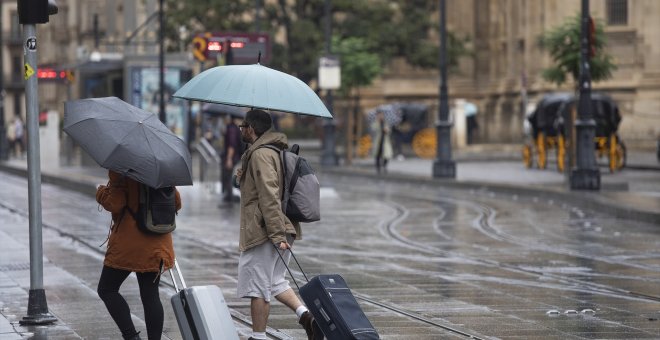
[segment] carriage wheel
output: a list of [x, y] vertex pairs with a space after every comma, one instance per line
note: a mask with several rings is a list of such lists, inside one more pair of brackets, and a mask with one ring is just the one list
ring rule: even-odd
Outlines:
[[617, 165], [617, 169], [620, 170], [624, 168], [626, 164], [627, 158], [627, 153], [626, 148], [624, 143], [618, 140], [617, 145], [617, 157], [618, 161]]
[[369, 135], [365, 135], [361, 137], [360, 136], [358, 143], [357, 155], [361, 158], [366, 158], [368, 155], [370, 151], [372, 145], [371, 136]]
[[626, 149], [624, 144], [618, 140], [617, 136], [613, 134], [609, 140], [609, 164], [610, 172], [613, 172], [617, 170], [621, 170], [625, 166], [626, 158]]
[[533, 165], [532, 148], [530, 145], [524, 145], [522, 151], [523, 161], [527, 169], [532, 168]]
[[544, 133], [539, 133], [537, 137], [536, 145], [538, 154], [537, 163], [539, 169], [545, 169], [547, 160], [546, 157], [546, 144], [545, 137]]
[[436, 153], [436, 142], [437, 144], [436, 130], [433, 128], [425, 128], [416, 133], [413, 137], [412, 142], [412, 146], [413, 150], [418, 157], [426, 159], [431, 159], [435, 157]]
[[610, 151], [608, 151], [608, 138], [606, 137], [596, 137], [596, 144], [597, 158], [601, 158], [607, 153], [609, 156]]
[[557, 138], [557, 167], [559, 172], [563, 172], [565, 168], [566, 143], [563, 135], [559, 135]]

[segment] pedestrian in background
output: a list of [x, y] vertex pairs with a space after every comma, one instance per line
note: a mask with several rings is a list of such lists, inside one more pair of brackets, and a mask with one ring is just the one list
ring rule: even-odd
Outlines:
[[9, 156], [11, 156], [14, 152], [15, 154], [15, 131], [13, 118], [11, 122], [11, 123], [6, 125], [6, 137], [8, 142], [9, 148]]
[[[160, 339], [162, 334], [164, 319], [163, 307], [159, 295], [160, 273], [173, 267], [175, 256], [171, 233], [159, 235], [145, 233], [139, 230], [136, 222], [129, 210], [138, 212], [140, 183], [113, 171], [109, 171], [109, 183], [98, 187], [96, 195], [97, 202], [112, 215], [112, 220], [103, 267], [99, 281], [97, 292], [119, 329], [124, 339], [141, 339], [132, 321], [129, 306], [118, 290], [131, 272], [136, 272], [144, 313], [148, 339]], [[180, 194], [176, 190], [176, 206], [177, 212], [181, 207]]]
[[381, 111], [376, 112], [376, 118], [371, 125], [372, 133], [374, 137], [373, 142], [372, 152], [375, 158], [375, 164], [378, 175], [382, 172], [387, 173], [387, 165], [393, 154], [393, 150], [391, 140], [391, 128], [386, 121], [384, 117], [384, 113]]
[[[269, 114], [261, 110], [252, 110], [247, 113], [241, 128], [241, 139], [250, 145], [241, 159], [241, 168], [237, 173], [241, 193], [240, 202], [241, 207], [239, 244], [240, 256], [239, 260], [237, 296], [251, 299], [252, 335], [249, 339], [267, 339], [265, 332], [270, 309], [270, 303], [273, 297], [295, 312], [309, 339], [324, 339], [322, 334], [312, 315], [296, 295], [285, 278], [286, 267], [284, 262], [288, 263], [291, 253], [285, 250], [291, 248], [295, 239], [301, 239], [300, 225], [289, 220], [282, 211], [281, 200], [282, 188], [281, 184], [282, 170], [279, 152], [262, 146], [271, 145], [281, 149], [287, 148], [287, 138], [284, 134], [272, 131], [272, 120]], [[283, 261], [279, 258], [278, 251], [282, 255]]]
[[478, 109], [476, 105], [470, 102], [466, 101], [464, 105], [464, 113], [466, 118], [467, 134], [467, 144], [473, 144], [475, 140], [475, 136], [477, 132], [479, 127], [478, 123], [477, 118]]
[[221, 174], [223, 197], [223, 202], [230, 204], [237, 199], [232, 192], [233, 188], [231, 184], [232, 175], [234, 167], [240, 161], [244, 147], [241, 138], [241, 133], [238, 126], [241, 122], [241, 119], [232, 115], [228, 115], [226, 119], [226, 124], [224, 138], [224, 145]]
[[14, 138], [16, 150], [16, 156], [22, 157], [25, 150], [24, 135], [24, 125], [21, 116], [15, 116], [14, 121]]

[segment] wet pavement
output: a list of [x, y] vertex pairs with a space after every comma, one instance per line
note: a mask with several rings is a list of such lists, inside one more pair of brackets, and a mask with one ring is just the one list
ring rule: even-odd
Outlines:
[[[660, 170], [630, 169], [617, 174], [602, 173], [604, 191], [592, 193], [566, 191], [563, 175], [547, 170], [527, 170], [515, 161], [474, 160], [457, 162], [457, 180], [430, 180], [431, 161], [411, 159], [391, 163], [388, 176], [376, 176], [369, 161], [356, 162], [353, 166], [321, 171], [322, 193], [322, 221], [304, 225], [304, 239], [295, 245], [296, 254], [309, 277], [321, 273], [339, 273], [346, 279], [372, 323], [384, 339], [444, 339], [472, 337], [486, 339], [660, 339], [660, 204]], [[42, 338], [47, 339], [115, 339], [120, 336], [95, 292], [103, 256], [102, 244], [107, 234], [109, 216], [99, 210], [91, 195], [95, 184], [105, 182], [105, 171], [97, 168], [65, 168], [44, 170], [42, 193], [44, 236], [44, 283], [50, 312], [59, 319], [53, 326], [23, 327], [16, 322], [26, 315], [27, 292], [30, 288], [26, 183], [20, 161], [0, 166], [6, 172], [0, 172], [0, 239], [0, 339]], [[223, 289], [243, 339], [248, 335], [249, 302], [235, 298], [236, 285], [238, 206], [218, 206], [219, 196], [206, 185], [198, 183], [191, 187], [180, 187], [184, 204], [175, 233], [175, 248], [188, 285], [216, 284]], [[292, 313], [275, 302], [269, 322], [271, 338], [304, 339]], [[163, 339], [181, 339], [168, 299], [174, 292], [165, 279], [161, 291], [166, 318]], [[121, 288], [133, 311], [136, 327], [145, 329], [136, 284], [132, 278]], [[305, 281], [299, 269], [291, 268], [299, 282]]]

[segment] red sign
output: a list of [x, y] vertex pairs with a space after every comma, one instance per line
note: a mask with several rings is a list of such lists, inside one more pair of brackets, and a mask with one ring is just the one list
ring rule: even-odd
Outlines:
[[42, 67], [37, 69], [37, 78], [40, 80], [48, 81], [52, 81], [73, 82], [73, 72], [68, 70], [58, 70], [51, 67]]
[[193, 56], [200, 61], [215, 60], [220, 56], [225, 58], [229, 47], [231, 47], [233, 64], [254, 64], [258, 62], [259, 54], [261, 52], [261, 63], [267, 64], [270, 60], [271, 51], [270, 38], [269, 34], [259, 33], [242, 33], [221, 32], [217, 33], [207, 33], [196, 36], [193, 40]]

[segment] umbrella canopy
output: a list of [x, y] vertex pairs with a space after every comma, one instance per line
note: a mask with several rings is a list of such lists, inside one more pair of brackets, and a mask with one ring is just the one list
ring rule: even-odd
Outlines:
[[246, 114], [246, 109], [236, 106], [229, 105], [223, 104], [211, 103], [207, 103], [202, 106], [201, 111], [205, 114], [216, 116], [221, 116], [230, 115], [234, 117], [240, 118], [244, 118]]
[[371, 123], [375, 120], [378, 112], [383, 112], [385, 121], [391, 126], [394, 126], [400, 124], [402, 120], [401, 104], [383, 104], [367, 112], [367, 118]]
[[253, 65], [230, 65], [214, 67], [203, 72], [194, 77], [189, 81], [174, 94], [175, 97], [198, 101], [278, 111], [328, 118], [333, 117], [315, 92], [305, 83], [293, 76], [258, 64]]
[[464, 105], [464, 113], [465, 117], [468, 117], [475, 116], [478, 112], [477, 106], [473, 103], [466, 101]]
[[192, 161], [186, 143], [170, 131], [154, 114], [131, 105], [115, 97], [104, 97], [69, 101], [65, 103], [64, 130], [102, 167], [115, 171], [154, 188], [179, 185], [192, 185]]

